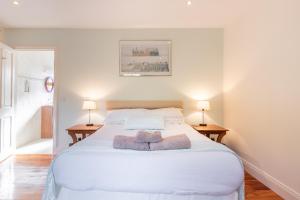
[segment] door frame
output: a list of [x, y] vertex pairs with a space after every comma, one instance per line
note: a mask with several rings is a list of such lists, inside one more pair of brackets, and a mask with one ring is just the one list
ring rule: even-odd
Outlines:
[[[7, 106], [0, 105], [0, 109], [10, 109], [9, 113], [12, 113], [11, 119], [10, 123], [11, 123], [10, 129], [11, 133], [10, 138], [11, 136], [11, 145], [8, 151], [6, 152], [2, 152], [0, 155], [0, 161], [2, 161], [14, 153], [15, 149], [15, 140], [14, 123], [14, 97], [15, 89], [14, 91], [15, 85], [15, 65], [14, 52], [14, 48], [13, 48], [9, 46], [4, 43], [0, 42], [0, 47], [9, 51], [12, 53], [11, 62], [12, 72], [11, 70], [12, 75], [11, 80], [11, 93], [10, 108], [7, 108]], [[2, 94], [0, 94], [0, 104], [2, 104], [3, 98]], [[2, 128], [2, 120], [0, 120], [0, 129], [3, 129]], [[1, 57], [0, 62], [2, 62], [2, 54], [3, 52], [1, 50]], [[2, 76], [2, 68], [0, 68], [1, 72], [0, 71], [0, 76]], [[1, 139], [0, 137], [0, 142], [2, 143]], [[2, 84], [0, 84], [1, 88], [2, 86]], [[1, 81], [2, 81], [2, 77], [0, 80]], [[3, 131], [1, 130], [0, 130], [0, 132]]]
[[[57, 61], [57, 48], [52, 46], [15, 46], [13, 49], [16, 51], [54, 51], [54, 85], [53, 104], [53, 115], [52, 119], [53, 125], [53, 144], [52, 153], [53, 155], [57, 153], [56, 151], [58, 142], [57, 143], [58, 133], [58, 120], [57, 122], [58, 114], [58, 94], [57, 67], [58, 66]], [[16, 95], [14, 95], [14, 99], [16, 100]]]

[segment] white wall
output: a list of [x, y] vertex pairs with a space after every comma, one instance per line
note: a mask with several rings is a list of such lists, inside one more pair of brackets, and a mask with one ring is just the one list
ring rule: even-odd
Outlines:
[[225, 137], [226, 143], [240, 154], [246, 161], [247, 166], [250, 172], [286, 199], [300, 199], [300, 180], [299, 176], [300, 164], [300, 144], [299, 118], [300, 108], [300, 26], [300, 0], [258, 0], [246, 5], [248, 11], [237, 21], [225, 29], [224, 39], [225, 43], [224, 50], [224, 116], [225, 126], [231, 130], [229, 135]]
[[[15, 55], [16, 65], [16, 89], [15, 96], [16, 94], [15, 107], [15, 120], [16, 142], [17, 147], [21, 146], [25, 144], [41, 138], [41, 106], [46, 105], [52, 105], [53, 99], [53, 93], [47, 93], [44, 88], [44, 80], [48, 75], [53, 77], [54, 69], [54, 51], [16, 51]], [[29, 83], [29, 92], [25, 92], [25, 83], [26, 79]]]
[[[211, 99], [212, 109], [208, 114], [211, 120], [219, 124], [223, 122], [222, 94], [223, 38], [223, 29], [145, 29], [111, 30], [78, 30], [52, 29], [7, 29], [4, 36], [5, 42], [12, 46], [47, 46], [56, 47], [57, 51], [55, 74], [56, 82], [56, 90], [58, 97], [58, 113], [57, 120], [58, 130], [57, 149], [67, 147], [71, 139], [66, 133], [65, 129], [76, 123], [85, 123], [87, 119], [87, 113], [81, 110], [82, 99], [87, 96], [99, 100], [100, 111], [94, 114], [94, 122], [101, 122], [105, 114], [104, 105], [104, 100], [121, 99], [131, 99], [164, 100], [177, 99], [184, 100], [186, 111], [187, 120], [192, 123], [199, 123], [200, 113], [195, 113], [196, 104], [195, 99]], [[119, 40], [149, 40], [172, 40], [172, 59], [173, 75], [164, 77], [119, 77]]]

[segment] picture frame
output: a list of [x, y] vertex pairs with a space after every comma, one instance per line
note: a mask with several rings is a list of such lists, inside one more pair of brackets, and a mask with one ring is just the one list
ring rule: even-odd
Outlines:
[[172, 42], [169, 40], [121, 40], [119, 43], [119, 70], [120, 76], [171, 76], [172, 74], [171, 54]]

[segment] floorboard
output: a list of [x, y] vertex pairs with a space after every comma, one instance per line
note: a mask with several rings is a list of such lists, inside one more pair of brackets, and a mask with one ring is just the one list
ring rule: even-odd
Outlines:
[[[52, 155], [15, 155], [5, 160], [0, 163], [0, 200], [40, 200], [43, 192], [48, 169], [52, 159]], [[246, 172], [245, 178], [246, 200], [283, 200], [271, 190], [247, 173]]]

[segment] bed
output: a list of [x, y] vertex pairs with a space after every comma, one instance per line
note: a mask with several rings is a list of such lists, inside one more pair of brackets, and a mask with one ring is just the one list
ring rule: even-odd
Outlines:
[[[113, 149], [112, 142], [115, 135], [125, 135], [134, 136], [137, 130], [126, 130], [123, 123], [107, 123], [95, 133], [84, 140], [76, 144], [59, 154], [53, 161], [49, 170], [45, 191], [43, 196], [43, 200], [79, 200], [83, 199], [94, 200], [189, 200], [211, 200], [215, 199], [222, 200], [244, 200], [244, 190], [243, 186], [244, 172], [242, 163], [236, 154], [223, 145], [212, 141], [199, 133], [178, 118], [173, 116], [167, 116], [165, 127], [161, 132], [164, 137], [185, 133], [191, 141], [191, 149], [159, 151], [141, 151]], [[162, 102], [149, 101], [145, 102], [125, 102], [108, 102], [107, 109], [134, 108], [145, 108], [152, 109], [166, 107], [181, 108], [183, 103], [174, 101]], [[124, 117], [122, 113], [115, 115], [119, 120]]]

